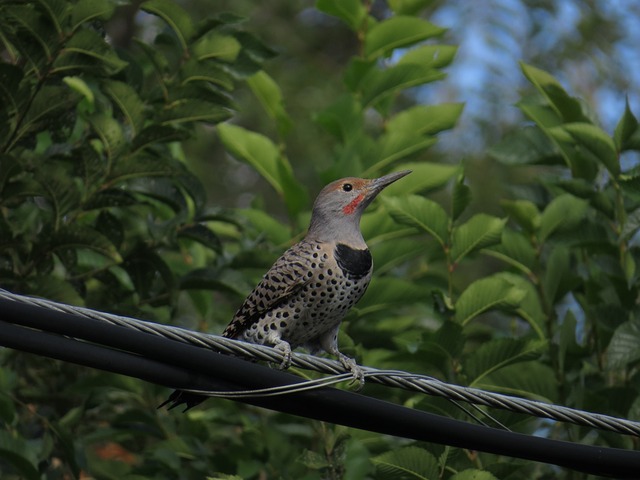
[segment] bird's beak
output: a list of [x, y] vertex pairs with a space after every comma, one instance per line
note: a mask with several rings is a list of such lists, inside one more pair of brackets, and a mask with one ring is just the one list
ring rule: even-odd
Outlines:
[[392, 183], [407, 175], [411, 173], [411, 170], [405, 170], [386, 175], [382, 177], [372, 180], [369, 186], [369, 190], [376, 195], [383, 189], [388, 186]]

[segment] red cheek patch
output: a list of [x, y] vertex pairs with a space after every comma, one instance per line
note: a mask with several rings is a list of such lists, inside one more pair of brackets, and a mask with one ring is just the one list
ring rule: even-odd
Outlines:
[[347, 215], [353, 214], [358, 205], [360, 204], [364, 197], [364, 194], [359, 194], [357, 197], [352, 200], [349, 204], [344, 207], [343, 208], [343, 213]]

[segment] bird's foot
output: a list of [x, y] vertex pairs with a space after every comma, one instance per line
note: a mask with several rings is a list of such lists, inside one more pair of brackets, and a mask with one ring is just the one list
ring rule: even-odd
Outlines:
[[364, 370], [359, 366], [355, 360], [339, 352], [338, 358], [342, 365], [352, 373], [353, 378], [349, 385], [353, 385], [357, 383], [357, 386], [355, 387], [355, 391], [359, 391], [363, 388], [365, 383], [365, 379]]
[[274, 348], [283, 354], [283, 359], [281, 363], [278, 368], [284, 370], [288, 369], [291, 365], [292, 350], [290, 344], [283, 340], [279, 341], [274, 347]]

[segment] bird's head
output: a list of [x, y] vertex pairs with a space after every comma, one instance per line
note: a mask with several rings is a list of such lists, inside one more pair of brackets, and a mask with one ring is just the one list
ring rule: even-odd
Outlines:
[[362, 214], [366, 208], [383, 189], [397, 180], [412, 172], [408, 170], [393, 173], [374, 179], [368, 179], [349, 177], [334, 181], [323, 188], [317, 197], [314, 203], [311, 222], [308, 235], [313, 235], [321, 240], [337, 240], [346, 235], [357, 235], [361, 239], [359, 227], [359, 222]]

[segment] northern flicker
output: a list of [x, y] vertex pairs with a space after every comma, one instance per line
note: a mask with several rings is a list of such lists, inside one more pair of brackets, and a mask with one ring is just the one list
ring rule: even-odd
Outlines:
[[[321, 190], [314, 203], [309, 229], [304, 239], [290, 248], [278, 259], [248, 296], [224, 331], [223, 336], [253, 343], [271, 345], [284, 353], [283, 368], [289, 367], [292, 349], [302, 345], [313, 354], [321, 350], [333, 355], [362, 382], [363, 372], [355, 361], [339, 351], [337, 339], [341, 322], [351, 307], [360, 300], [368, 286], [372, 272], [372, 258], [360, 230], [360, 218], [365, 209], [384, 188], [411, 172], [401, 171], [375, 179], [345, 178], [332, 182]], [[163, 404], [172, 403], [171, 408], [185, 402], [188, 408], [200, 402], [203, 398], [177, 391]]]

